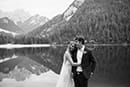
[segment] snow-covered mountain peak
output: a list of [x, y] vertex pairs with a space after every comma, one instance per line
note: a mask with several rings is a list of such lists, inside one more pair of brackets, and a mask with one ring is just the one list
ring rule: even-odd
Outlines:
[[79, 7], [83, 4], [85, 0], [75, 0], [72, 5], [70, 5], [68, 9], [64, 12], [64, 19], [67, 21], [73, 16]]
[[[41, 25], [45, 23], [45, 21], [48, 21], [48, 18], [39, 15], [39, 14], [37, 14], [31, 17], [31, 18], [29, 18], [29, 20], [27, 20], [28, 21], [28, 23], [36, 25], [35, 24], [38, 24]], [[44, 23], [43, 23], [44, 22]]]
[[26, 11], [25, 11], [22, 9], [18, 9], [14, 11], [7, 12], [0, 10], [0, 18], [7, 17], [15, 22], [16, 25], [17, 23], [18, 22], [23, 22], [29, 18], [30, 17], [31, 17], [30, 13]]
[[45, 17], [38, 14], [37, 14], [33, 16], [28, 19], [22, 23], [18, 25], [18, 26], [24, 30], [25, 32], [29, 32], [33, 30], [34, 29], [35, 29], [40, 26], [46, 23], [49, 19]]
[[13, 32], [0, 28], [0, 32], [9, 33], [7, 34], [12, 34], [13, 36], [14, 37], [20, 33], [17, 33]]

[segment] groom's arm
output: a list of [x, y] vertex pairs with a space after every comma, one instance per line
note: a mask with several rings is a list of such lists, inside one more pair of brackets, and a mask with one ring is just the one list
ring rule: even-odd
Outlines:
[[91, 71], [93, 74], [96, 67], [96, 60], [94, 56], [93, 57], [91, 50], [89, 53], [90, 61], [91, 66], [90, 64], [91, 68]]

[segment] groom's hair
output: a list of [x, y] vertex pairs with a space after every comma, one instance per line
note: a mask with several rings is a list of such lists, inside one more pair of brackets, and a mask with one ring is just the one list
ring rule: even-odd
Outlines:
[[77, 35], [74, 40], [81, 42], [83, 45], [85, 42], [84, 36], [80, 35]]

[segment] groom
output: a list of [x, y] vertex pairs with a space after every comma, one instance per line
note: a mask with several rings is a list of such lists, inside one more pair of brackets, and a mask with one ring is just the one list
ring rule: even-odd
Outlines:
[[82, 36], [78, 36], [75, 38], [76, 44], [76, 49], [73, 54], [72, 57], [73, 61], [76, 62], [81, 62], [81, 65], [76, 67], [74, 66], [72, 67], [72, 71], [75, 84], [75, 87], [88, 87], [88, 79], [93, 75], [96, 65], [96, 61], [92, 54], [92, 52], [85, 47], [84, 43], [85, 41], [84, 42], [84, 37]]

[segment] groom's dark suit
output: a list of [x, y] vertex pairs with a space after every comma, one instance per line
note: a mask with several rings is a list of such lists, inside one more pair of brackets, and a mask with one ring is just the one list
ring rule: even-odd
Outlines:
[[[84, 52], [82, 56], [81, 65], [83, 71], [79, 73], [79, 72], [76, 71], [77, 67], [73, 66], [72, 67], [72, 71], [74, 75], [74, 77], [75, 87], [87, 87], [88, 83], [87, 85], [88, 81], [89, 77], [90, 79], [91, 72], [94, 72], [96, 65], [96, 61], [92, 54], [92, 52], [85, 47]], [[72, 58], [74, 62], [77, 62], [77, 48], [72, 54]]]

